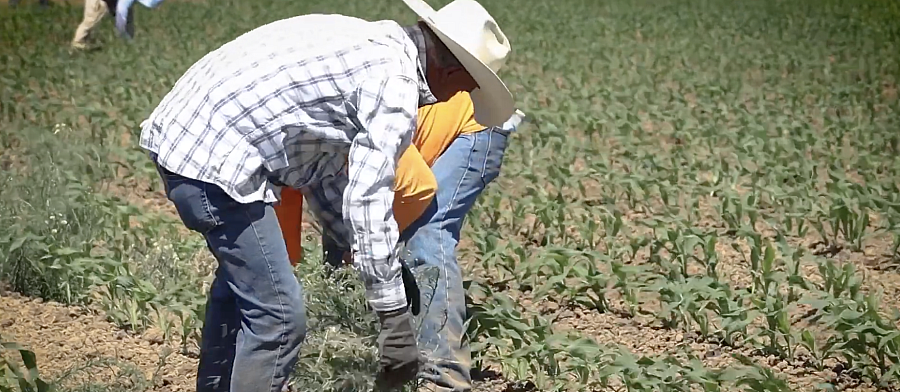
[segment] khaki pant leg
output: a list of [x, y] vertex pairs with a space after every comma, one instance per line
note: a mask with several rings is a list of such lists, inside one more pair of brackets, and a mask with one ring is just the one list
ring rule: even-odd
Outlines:
[[102, 19], [107, 12], [107, 7], [105, 2], [101, 0], [85, 0], [84, 5], [84, 14], [83, 19], [77, 28], [72, 43], [75, 46], [84, 46], [87, 40], [96, 26]]

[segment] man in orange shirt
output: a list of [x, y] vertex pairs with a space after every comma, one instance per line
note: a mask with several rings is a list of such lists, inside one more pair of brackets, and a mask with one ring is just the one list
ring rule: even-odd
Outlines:
[[[417, 346], [425, 353], [426, 363], [419, 377], [425, 381], [422, 391], [471, 391], [471, 352], [464, 337], [466, 310], [462, 276], [455, 254], [465, 216], [480, 194], [499, 174], [509, 134], [516, 130], [524, 115], [518, 110], [502, 127], [485, 127], [475, 121], [472, 101], [468, 93], [462, 92], [447, 101], [418, 108], [417, 129], [411, 144], [398, 162], [395, 184], [394, 214], [401, 233], [401, 241], [406, 241], [406, 253], [400, 256], [414, 269], [421, 267], [435, 267], [439, 274], [437, 282], [419, 301], [426, 304]], [[282, 201], [276, 208], [292, 263], [296, 264], [301, 259], [300, 234], [302, 195], [296, 190], [283, 188]], [[329, 233], [324, 233], [323, 240], [326, 262], [337, 267], [350, 259], [346, 249], [339, 249]]]

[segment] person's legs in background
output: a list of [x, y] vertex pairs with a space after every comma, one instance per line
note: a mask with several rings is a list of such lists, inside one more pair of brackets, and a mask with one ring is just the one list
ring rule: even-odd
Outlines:
[[[434, 199], [428, 209], [401, 235], [406, 241], [406, 249], [402, 257], [416, 273], [422, 295], [422, 307], [419, 348], [424, 351], [426, 363], [420, 376], [424, 384], [419, 390], [432, 391], [471, 391], [471, 352], [465, 338], [466, 309], [462, 275], [455, 253], [465, 216], [485, 187], [499, 175], [509, 133], [498, 128], [488, 128], [483, 131], [460, 135], [437, 160], [431, 168], [439, 185]], [[428, 278], [436, 275], [436, 282]]]
[[230, 391], [281, 392], [296, 362], [306, 330], [305, 308], [301, 285], [294, 275], [277, 217], [272, 206], [262, 202], [243, 204], [237, 202], [216, 185], [186, 178], [159, 168], [169, 200], [173, 202], [185, 226], [204, 235], [208, 245], [218, 262], [215, 279], [211, 287], [203, 331], [197, 381], [197, 392]]
[[92, 33], [95, 29], [97, 25], [107, 13], [107, 6], [105, 2], [101, 0], [85, 0], [84, 5], [84, 9], [83, 20], [76, 29], [71, 45], [74, 49], [86, 49], [89, 47], [88, 42]]

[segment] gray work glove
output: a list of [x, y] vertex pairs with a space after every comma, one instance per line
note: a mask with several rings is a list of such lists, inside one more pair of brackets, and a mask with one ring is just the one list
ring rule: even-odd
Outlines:
[[378, 312], [381, 328], [377, 341], [380, 355], [379, 370], [376, 380], [376, 386], [378, 390], [389, 390], [398, 389], [407, 383], [415, 380], [419, 369], [420, 359], [413, 322], [413, 316], [405, 306], [404, 308], [387, 312]]

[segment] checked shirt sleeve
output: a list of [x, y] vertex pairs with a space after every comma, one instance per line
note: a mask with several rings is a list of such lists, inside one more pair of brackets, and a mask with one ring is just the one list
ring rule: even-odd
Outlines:
[[375, 311], [392, 311], [406, 306], [407, 302], [401, 275], [401, 266], [394, 249], [399, 239], [399, 230], [392, 211], [394, 195], [393, 186], [400, 152], [408, 146], [416, 128], [416, 120], [419, 98], [419, 87], [416, 81], [406, 76], [393, 76], [385, 78], [371, 78], [361, 83], [351, 101], [356, 109], [355, 119], [360, 130], [352, 142], [349, 155], [349, 182], [343, 197], [343, 216], [353, 238], [354, 264], [365, 284], [367, 300]]

